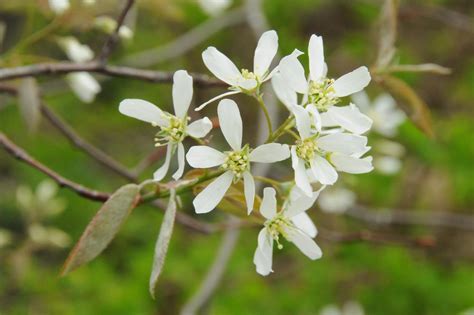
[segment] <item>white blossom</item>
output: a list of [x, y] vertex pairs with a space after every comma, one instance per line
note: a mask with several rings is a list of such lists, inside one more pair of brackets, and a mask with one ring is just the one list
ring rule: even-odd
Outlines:
[[[86, 103], [91, 103], [95, 98], [97, 94], [101, 91], [101, 87], [97, 80], [88, 72], [76, 72], [70, 73], [65, 78], [73, 91], [80, 100]], [[91, 61], [94, 57], [94, 53], [89, 46], [81, 44], [76, 38], [69, 36], [65, 37], [59, 38], [58, 43], [70, 60], [80, 63]]]
[[152, 124], [160, 129], [155, 138], [155, 146], [167, 146], [167, 150], [164, 164], [154, 173], [154, 180], [159, 181], [163, 179], [167, 174], [172, 156], [177, 152], [178, 170], [171, 176], [176, 180], [180, 178], [184, 172], [185, 162], [185, 150], [182, 142], [188, 136], [199, 138], [205, 137], [212, 128], [212, 123], [207, 117], [200, 119], [188, 124], [189, 118], [187, 114], [193, 95], [193, 81], [191, 76], [184, 70], [179, 70], [174, 73], [173, 80], [172, 95], [175, 115], [163, 111], [152, 103], [139, 99], [126, 99], [121, 102], [119, 106], [119, 111], [123, 114]]
[[277, 202], [275, 189], [268, 187], [264, 189], [262, 202], [260, 208], [260, 213], [266, 220], [258, 236], [258, 245], [253, 260], [258, 273], [265, 276], [272, 272], [273, 243], [276, 242], [279, 249], [283, 247], [280, 241], [280, 236], [293, 243], [308, 257], [313, 260], [318, 259], [322, 256], [321, 248], [312, 240], [317, 234], [317, 230], [314, 224], [306, 212], [314, 203], [320, 192], [324, 187], [308, 196], [295, 186], [291, 191], [287, 200], [282, 206], [281, 211], [277, 212]]
[[203, 61], [207, 68], [219, 79], [230, 85], [230, 91], [217, 96], [199, 106], [196, 110], [200, 110], [210, 103], [216, 100], [234, 94], [243, 93], [251, 93], [257, 90], [262, 83], [270, 79], [277, 68], [270, 72], [269, 69], [272, 61], [277, 53], [278, 47], [278, 34], [273, 30], [263, 33], [258, 42], [254, 55], [253, 73], [246, 68], [239, 71], [235, 64], [226, 56], [214, 47], [208, 47], [202, 54]]
[[51, 10], [56, 14], [61, 14], [68, 10], [70, 7], [70, 1], [68, 0], [48, 0], [48, 3]]
[[356, 199], [356, 194], [352, 191], [346, 188], [337, 186], [335, 187], [330, 187], [324, 190], [320, 195], [317, 201], [320, 208], [323, 212], [338, 214], [346, 212], [350, 208], [355, 205]]
[[[108, 34], [112, 34], [115, 30], [117, 26], [117, 21], [108, 16], [99, 16], [94, 19], [94, 27], [101, 31], [102, 31]], [[119, 30], [118, 34], [120, 38], [127, 40], [133, 38], [134, 34], [132, 29], [126, 25], [122, 25]]]
[[207, 13], [209, 15], [214, 16], [218, 15], [227, 9], [232, 4], [232, 0], [198, 0], [198, 2], [203, 11]]
[[320, 312], [319, 314], [322, 315], [363, 315], [365, 314], [363, 309], [361, 305], [357, 302], [353, 301], [349, 301], [344, 304], [342, 308], [339, 308], [335, 305], [328, 305], [323, 308]]
[[295, 172], [295, 179], [296, 185], [306, 193], [311, 195], [312, 189], [310, 184], [311, 180], [307, 174], [307, 170], [310, 170], [317, 181], [324, 185], [331, 185], [335, 183], [338, 177], [338, 171], [357, 174], [370, 172], [373, 168], [372, 163], [372, 157], [361, 157], [371, 148], [367, 146], [367, 137], [343, 132], [339, 132], [324, 134], [312, 128], [312, 120], [309, 111], [300, 106], [294, 106], [293, 111], [296, 120], [296, 124], [300, 139], [291, 148], [292, 166]]
[[371, 77], [367, 67], [363, 66], [356, 69], [336, 79], [327, 78], [327, 66], [324, 59], [323, 41], [321, 36], [312, 35], [310, 39], [308, 48], [309, 62], [309, 76], [306, 78], [304, 69], [298, 58], [303, 52], [296, 50], [288, 56], [282, 58], [278, 68], [279, 73], [275, 74], [272, 80], [272, 84], [277, 95], [282, 102], [291, 110], [297, 103], [297, 94], [302, 94], [302, 99], [300, 105], [313, 107], [317, 112], [321, 113], [321, 122], [323, 126], [329, 126], [336, 125], [341, 127], [348, 131], [359, 134], [363, 133], [370, 129], [371, 123], [371, 119], [359, 111], [357, 107], [353, 105], [343, 106], [334, 106], [339, 103], [341, 98], [360, 91], [369, 84]]
[[393, 137], [397, 134], [399, 126], [406, 120], [406, 116], [403, 111], [398, 108], [394, 99], [388, 94], [384, 93], [376, 97], [372, 103], [367, 94], [363, 91], [352, 95], [352, 100], [357, 104], [361, 111], [371, 118], [373, 122], [373, 130], [385, 137]]
[[255, 186], [250, 167], [250, 162], [272, 163], [288, 159], [290, 154], [288, 146], [276, 143], [271, 143], [263, 144], [252, 150], [248, 144], [242, 146], [242, 119], [237, 105], [233, 100], [225, 99], [218, 104], [218, 116], [221, 130], [227, 142], [231, 146], [231, 151], [227, 151], [221, 152], [213, 148], [206, 146], [195, 146], [191, 148], [186, 156], [188, 162], [192, 167], [199, 168], [208, 168], [219, 166], [224, 172], [201, 192], [196, 197], [193, 201], [196, 213], [206, 213], [212, 210], [218, 205], [233, 182], [235, 183], [243, 178], [244, 190], [248, 213], [250, 213], [253, 209], [255, 193]]

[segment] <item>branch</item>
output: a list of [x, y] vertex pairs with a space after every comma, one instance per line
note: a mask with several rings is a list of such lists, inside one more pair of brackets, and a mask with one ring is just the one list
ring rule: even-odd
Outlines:
[[125, 58], [120, 62], [123, 64], [138, 67], [148, 67], [181, 56], [224, 28], [241, 23], [245, 17], [243, 8], [239, 8], [221, 15], [220, 15], [205, 22], [190, 30], [171, 42], [163, 45], [130, 55]]
[[125, 17], [132, 7], [134, 3], [134, 0], [127, 0], [127, 1], [121, 13], [117, 19], [116, 23], [116, 27], [114, 31], [107, 39], [102, 49], [102, 51], [98, 59], [100, 63], [105, 64], [109, 56], [117, 44], [119, 37], [119, 31], [125, 21]]
[[[223, 239], [220, 245], [215, 259], [213, 263], [196, 293], [185, 305], [180, 313], [182, 315], [194, 315], [211, 299], [221, 280], [231, 256], [237, 243], [240, 231], [234, 228], [230, 228], [225, 231]], [[228, 223], [240, 221], [234, 217], [229, 217]]]
[[324, 228], [318, 227], [319, 233], [320, 231], [319, 237], [330, 242], [353, 243], [358, 242], [366, 242], [384, 245], [399, 245], [428, 248], [436, 246], [436, 240], [429, 236], [414, 238], [401, 237], [397, 235], [381, 234], [366, 230], [349, 233], [343, 233], [330, 230]]
[[85, 140], [77, 133], [52, 110], [43, 103], [42, 102], [41, 109], [42, 113], [50, 122], [53, 125], [75, 146], [83, 151], [104, 166], [130, 181], [137, 182], [137, 177], [117, 161], [107, 154]]
[[[94, 61], [85, 63], [62, 62], [52, 63], [42, 63], [24, 66], [0, 69], [0, 81], [2, 81], [31, 76], [50, 75], [58, 75], [76, 72], [90, 72], [97, 73], [113, 77], [122, 77], [140, 80], [157, 83], [171, 83], [173, 79], [173, 72], [157, 71], [147, 70], [129, 67], [104, 65]], [[190, 73], [196, 86], [207, 87], [227, 86], [224, 82], [211, 78], [206, 75], [195, 73]]]
[[345, 214], [354, 218], [376, 225], [388, 225], [392, 224], [407, 225], [417, 225], [437, 227], [454, 228], [470, 231], [474, 231], [474, 217], [469, 215], [457, 214], [452, 213], [430, 212], [429, 214], [404, 210], [382, 210], [378, 211], [370, 210], [368, 208], [358, 205], [348, 210]]
[[107, 193], [96, 191], [85, 187], [79, 184], [65, 178], [60, 175], [46, 166], [42, 164], [33, 158], [25, 151], [12, 142], [3, 132], [0, 132], [0, 145], [9, 153], [16, 158], [37, 169], [57, 182], [59, 186], [68, 188], [75, 192], [79, 195], [86, 198], [93, 200], [100, 201], [104, 201], [108, 199], [110, 195]]

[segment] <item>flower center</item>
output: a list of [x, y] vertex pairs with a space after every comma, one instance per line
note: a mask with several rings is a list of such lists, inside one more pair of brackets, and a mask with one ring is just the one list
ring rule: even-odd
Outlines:
[[167, 118], [169, 122], [169, 125], [165, 127], [160, 127], [161, 130], [155, 135], [155, 146], [160, 146], [165, 145], [170, 142], [177, 143], [183, 141], [186, 135], [185, 131], [186, 127], [186, 119], [180, 119], [175, 116], [167, 114]]
[[326, 111], [330, 107], [338, 103], [340, 99], [335, 95], [335, 91], [333, 87], [334, 79], [327, 79], [327, 78], [323, 80], [318, 82], [311, 81], [310, 84], [308, 96], [309, 103], [314, 104], [318, 110], [322, 111]]
[[310, 162], [314, 158], [315, 154], [318, 149], [316, 144], [314, 140], [312, 138], [308, 138], [303, 140], [298, 140], [296, 143], [296, 152], [298, 157], [302, 159], [306, 162]]
[[281, 235], [286, 238], [286, 229], [293, 226], [293, 225], [287, 217], [286, 217], [281, 213], [274, 218], [270, 220], [269, 220], [264, 224], [267, 230], [273, 239], [278, 245], [278, 248], [282, 250], [283, 246], [279, 241], [279, 239], [280, 235]]
[[252, 72], [247, 69], [242, 69], [241, 72], [244, 79], [254, 79], [258, 82], [259, 82], [259, 78]]
[[225, 171], [230, 170], [234, 173], [234, 179], [236, 180], [240, 179], [245, 171], [249, 170], [250, 165], [249, 160], [249, 149], [247, 145], [240, 151], [233, 151], [227, 152], [227, 157], [225, 161], [222, 165], [222, 167]]

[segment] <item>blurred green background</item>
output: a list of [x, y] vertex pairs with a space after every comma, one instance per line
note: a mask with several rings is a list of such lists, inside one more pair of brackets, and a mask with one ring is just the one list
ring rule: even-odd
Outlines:
[[[347, 217], [324, 213], [315, 207], [310, 214], [318, 227], [345, 232], [367, 230], [410, 238], [422, 237], [435, 240], [435, 245], [426, 248], [358, 242], [330, 242], [315, 238], [325, 252], [322, 260], [310, 261], [290, 245], [275, 253], [274, 274], [264, 278], [256, 274], [252, 260], [258, 230], [244, 229], [221, 284], [208, 307], [209, 314], [317, 314], [327, 304], [341, 305], [350, 300], [359, 301], [367, 314], [441, 315], [458, 314], [474, 306], [474, 233], [463, 230], [417, 226], [372, 226]], [[72, 245], [29, 247], [27, 224], [16, 197], [18, 186], [24, 185], [33, 189], [46, 178], [43, 174], [17, 161], [2, 151], [0, 155], [0, 229], [10, 233], [11, 242], [0, 249], [0, 314], [176, 314], [196, 290], [213, 259], [222, 234], [204, 235], [177, 224], [155, 300], [148, 295], [148, 282], [155, 242], [163, 214], [148, 206], [141, 206], [134, 211], [111, 245], [99, 258], [64, 278], [58, 276], [60, 268]], [[458, 213], [474, 215], [474, 104], [474, 2], [467, 0], [402, 1], [400, 5], [397, 56], [400, 63], [411, 64], [434, 62], [452, 69], [452, 75], [440, 76], [426, 73], [397, 75], [410, 85], [428, 104], [433, 117], [434, 139], [429, 139], [410, 122], [404, 122], [396, 139], [406, 147], [402, 171], [391, 176], [374, 173], [345, 178], [346, 184], [356, 192], [359, 203], [372, 207]], [[376, 31], [374, 27], [383, 1], [266, 0], [263, 7], [270, 26], [279, 33], [280, 54], [289, 54], [295, 47], [305, 52], [310, 34], [323, 35], [330, 74], [335, 77], [361, 65], [370, 65], [375, 59]], [[131, 168], [152, 150], [153, 128], [118, 113], [117, 105], [123, 98], [143, 98], [170, 110], [172, 86], [117, 78], [102, 82], [102, 91], [91, 105], [80, 102], [58, 77], [40, 77], [46, 102], [88, 140]], [[0, 129], [39, 160], [66, 177], [98, 190], [112, 191], [126, 182], [75, 148], [44, 120], [36, 134], [29, 133], [21, 118], [15, 98], [0, 94]], [[180, 35], [211, 18], [193, 1], [139, 1], [133, 39], [122, 43], [110, 60], [118, 63], [129, 55], [171, 42]], [[199, 57], [206, 46], [215, 45], [239, 65], [251, 65], [256, 38], [247, 24], [243, 22], [220, 31], [185, 54], [147, 68], [173, 71], [179, 69], [209, 74]], [[8, 25], [1, 54], [7, 54], [21, 38], [47, 25], [54, 18], [44, 1], [24, 1], [3, 0], [0, 4], [0, 20]], [[64, 231], [75, 241], [101, 204], [80, 197], [64, 188], [57, 194], [67, 208], [58, 215], [46, 218], [44, 224]], [[55, 35], [73, 35], [99, 52], [105, 35], [89, 29], [88, 21], [95, 13], [117, 15], [120, 7], [116, 1], [101, 1], [94, 8], [74, 7], [66, 24], [54, 31]], [[2, 67], [66, 58], [50, 36], [3, 61]], [[247, 96], [236, 97], [244, 113], [245, 136], [252, 142], [257, 105]], [[197, 89], [194, 98], [196, 105], [218, 93], [223, 89]], [[219, 221], [225, 217], [215, 212], [198, 218], [205, 221]], [[372, 83], [367, 90], [371, 98], [384, 91]], [[183, 211], [193, 216], [189, 201], [192, 196], [185, 196]], [[142, 180], [149, 178], [159, 162], [143, 172]], [[215, 106], [208, 106], [205, 114], [215, 117]], [[242, 5], [236, 0], [229, 11]]]

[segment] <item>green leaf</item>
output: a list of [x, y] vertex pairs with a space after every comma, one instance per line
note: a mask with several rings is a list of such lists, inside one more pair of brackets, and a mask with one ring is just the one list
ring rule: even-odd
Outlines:
[[140, 198], [140, 190], [138, 185], [132, 184], [128, 184], [118, 189], [103, 205], [88, 225], [77, 243], [66, 260], [61, 273], [62, 276], [82, 265], [87, 263], [99, 255], [108, 245], [117, 233], [127, 217], [131, 210], [135, 208]]
[[430, 137], [434, 137], [434, 131], [433, 133], [430, 110], [428, 106], [410, 86], [402, 80], [390, 75], [385, 75], [380, 77], [376, 80], [387, 89], [398, 102], [407, 115], [421, 131]]
[[40, 121], [41, 115], [40, 110], [41, 104], [39, 88], [36, 79], [32, 77], [29, 77], [22, 79], [18, 88], [18, 103], [21, 115], [25, 123], [28, 130], [33, 133], [37, 130]]
[[159, 276], [161, 273], [167, 253], [168, 247], [171, 237], [173, 231], [174, 223], [176, 215], [176, 210], [175, 191], [171, 189], [171, 193], [169, 201], [161, 227], [155, 247], [155, 251], [154, 256], [152, 270], [149, 283], [149, 290], [152, 297], [155, 298], [155, 291]]

